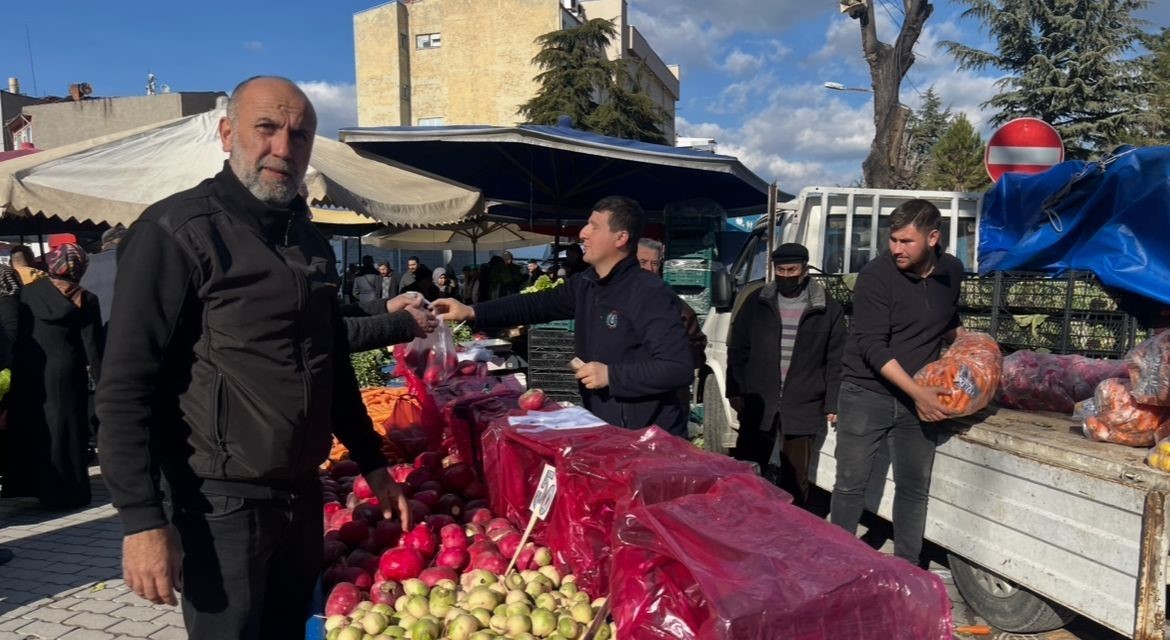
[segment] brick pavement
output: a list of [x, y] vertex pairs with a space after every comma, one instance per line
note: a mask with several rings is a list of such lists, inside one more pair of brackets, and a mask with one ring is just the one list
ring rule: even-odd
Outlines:
[[14, 499], [0, 501], [0, 545], [12, 550], [16, 557], [8, 564], [0, 566], [0, 640], [52, 639], [71, 640], [184, 640], [186, 636], [178, 607], [152, 605], [131, 592], [121, 580], [121, 527], [96, 467], [90, 470], [94, 499], [87, 508], [68, 512], [49, 512], [39, 509], [34, 500]]

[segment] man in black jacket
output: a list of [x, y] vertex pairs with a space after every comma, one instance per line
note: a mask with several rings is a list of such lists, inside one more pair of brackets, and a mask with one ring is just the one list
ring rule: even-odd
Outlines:
[[[175, 603], [174, 590], [181, 583], [184, 619], [191, 639], [302, 637], [304, 615], [321, 565], [322, 524], [317, 466], [328, 454], [333, 433], [347, 446], [389, 517], [396, 514], [408, 525], [409, 509], [399, 487], [389, 477], [350, 365], [344, 323], [337, 299], [339, 285], [331, 246], [309, 221], [307, 203], [296, 193], [309, 162], [317, 120], [309, 100], [290, 80], [258, 76], [238, 85], [218, 129], [229, 161], [217, 176], [149, 207], [131, 229], [119, 249], [117, 296], [105, 359], [110, 374], [101, 378], [98, 394], [102, 471], [124, 526], [123, 571], [130, 589], [154, 603]], [[170, 512], [164, 509], [157, 472], [166, 477]], [[178, 531], [181, 554], [168, 524]]]
[[831, 507], [831, 522], [854, 533], [861, 515], [874, 456], [882, 440], [888, 441], [895, 486], [893, 513], [895, 555], [917, 565], [920, 559], [937, 433], [937, 422], [949, 417], [939, 398], [945, 391], [918, 385], [911, 377], [924, 366], [938, 358], [943, 341], [952, 339], [960, 323], [957, 308], [964, 268], [958, 259], [942, 251], [939, 243], [941, 215], [935, 204], [917, 198], [903, 203], [890, 214], [889, 250], [868, 263], [860, 272], [854, 290], [854, 323], [844, 351], [836, 453], [837, 471]]
[[567, 284], [542, 293], [519, 295], [469, 306], [452, 299], [441, 299], [433, 305], [440, 317], [459, 321], [474, 320], [480, 326], [504, 326], [574, 319], [576, 354], [585, 364], [575, 371], [585, 408], [610, 424], [636, 430], [655, 424], [675, 435], [686, 437], [687, 413], [676, 390], [688, 384], [694, 373], [677, 297], [658, 276], [640, 269], [634, 255], [644, 222], [642, 207], [628, 198], [613, 196], [599, 200], [580, 235], [589, 269], [569, 279]]
[[728, 344], [727, 395], [738, 414], [739, 428], [735, 458], [756, 462], [765, 473], [780, 436], [780, 463], [779, 485], [793, 496], [796, 505], [807, 508], [809, 491], [808, 473], [815, 437], [826, 430], [826, 424], [836, 420], [842, 353], [846, 335], [842, 307], [826, 293], [821, 285], [808, 279], [808, 250], [798, 243], [783, 244], [771, 254], [776, 280], [748, 294], [735, 318]]

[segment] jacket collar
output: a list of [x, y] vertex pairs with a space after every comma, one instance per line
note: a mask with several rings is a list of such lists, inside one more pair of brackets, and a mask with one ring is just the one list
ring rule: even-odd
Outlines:
[[603, 277], [598, 275], [595, 268], [591, 266], [586, 273], [590, 279], [604, 286], [619, 279], [632, 270], [637, 270], [641, 268], [638, 264], [635, 256], [631, 254], [617, 263], [607, 276]]
[[297, 217], [308, 218], [308, 207], [303, 197], [299, 195], [285, 208], [274, 207], [257, 199], [242, 183], [225, 160], [223, 168], [212, 180], [213, 192], [230, 215], [235, 217], [271, 241], [278, 242], [284, 239], [290, 222]]
[[[823, 311], [826, 307], [826, 293], [824, 287], [818, 282], [810, 277], [806, 285], [806, 289], [808, 293], [808, 306], [809, 310], [818, 311]], [[778, 308], [776, 300], [777, 293], [775, 281], [766, 284], [761, 288], [759, 302], [768, 305], [774, 309]]]

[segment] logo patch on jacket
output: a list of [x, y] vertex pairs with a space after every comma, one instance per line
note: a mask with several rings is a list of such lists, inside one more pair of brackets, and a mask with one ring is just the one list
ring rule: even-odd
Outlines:
[[615, 310], [611, 310], [605, 318], [605, 323], [607, 328], [611, 330], [616, 329], [618, 322], [618, 312]]

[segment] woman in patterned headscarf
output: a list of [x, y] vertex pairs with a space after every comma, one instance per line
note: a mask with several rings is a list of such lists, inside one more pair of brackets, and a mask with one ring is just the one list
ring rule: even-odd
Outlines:
[[87, 448], [89, 436], [87, 365], [95, 380], [99, 378], [103, 338], [99, 304], [96, 297], [78, 284], [89, 262], [86, 253], [77, 244], [63, 244], [44, 256], [48, 276], [25, 286], [20, 295], [20, 334], [16, 344], [10, 417], [11, 437], [19, 434], [20, 470], [11, 474], [13, 482], [4, 484], [4, 495], [36, 495], [47, 508], [69, 509], [87, 505], [91, 498], [88, 471]]

